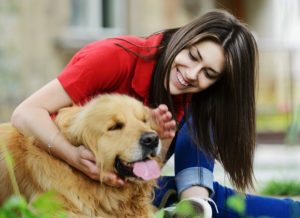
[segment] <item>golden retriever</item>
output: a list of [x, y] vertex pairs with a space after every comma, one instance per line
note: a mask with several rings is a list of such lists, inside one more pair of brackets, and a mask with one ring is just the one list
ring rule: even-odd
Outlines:
[[[61, 109], [54, 120], [63, 135], [75, 146], [84, 145], [92, 151], [96, 158], [96, 163], [100, 171], [100, 182], [94, 181], [61, 160], [54, 157], [39, 147], [39, 142], [32, 137], [25, 137], [21, 134], [9, 123], [0, 125], [0, 141], [5, 144], [15, 160], [14, 170], [20, 191], [30, 203], [37, 195], [47, 191], [55, 191], [61, 199], [69, 217], [153, 217], [152, 192], [156, 179], [159, 175], [159, 155], [161, 144], [157, 132], [157, 127], [151, 119], [150, 110], [137, 100], [128, 96], [115, 94], [106, 94], [95, 98], [82, 107], [76, 106]], [[0, 205], [13, 193], [2, 151], [0, 155]], [[109, 186], [101, 182], [104, 175], [109, 171], [113, 171], [126, 180], [126, 184], [119, 188]]]

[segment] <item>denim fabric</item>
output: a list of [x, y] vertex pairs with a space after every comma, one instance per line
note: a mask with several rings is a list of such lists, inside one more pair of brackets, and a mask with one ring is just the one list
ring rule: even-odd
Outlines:
[[204, 187], [205, 187], [211, 192], [209, 193], [213, 193], [213, 185], [212, 187], [213, 181], [213, 176], [212, 172], [205, 168], [199, 167], [190, 167], [192, 168], [187, 168], [183, 170], [176, 174], [175, 180], [176, 182], [177, 191], [179, 195], [186, 189], [192, 186], [194, 186], [198, 185]]
[[213, 178], [214, 160], [208, 156], [194, 144], [191, 138], [189, 137], [190, 133], [187, 124], [183, 123], [182, 127], [179, 131], [175, 142], [174, 154], [175, 168], [176, 182], [178, 194], [182, 194], [180, 193], [189, 187], [197, 185], [205, 187], [209, 190], [212, 195], [213, 191]]
[[[300, 218], [300, 203], [296, 201], [289, 199], [279, 199], [246, 194], [245, 198], [246, 208], [246, 213], [247, 217], [256, 218], [268, 217], [269, 218]], [[233, 196], [236, 192], [229, 188], [223, 186], [216, 182], [215, 181], [213, 185], [215, 193], [212, 199], [216, 204], [218, 209], [218, 214], [216, 211], [214, 206], [212, 205], [213, 214], [213, 218], [240, 218], [239, 214], [234, 211], [233, 209], [228, 207], [226, 202], [229, 197]], [[174, 177], [162, 177], [159, 181], [159, 188], [155, 188], [155, 198], [153, 204], [158, 207], [161, 208], [170, 206], [178, 201], [176, 190], [176, 185]]]
[[177, 193], [176, 185], [174, 176], [165, 176], [158, 179], [158, 188], [157, 186], [154, 190], [154, 196], [153, 205], [160, 209], [166, 207], [170, 206], [175, 203], [179, 201]]
[[[300, 206], [299, 202], [294, 201], [290, 199], [280, 199], [268, 197], [247, 194], [245, 197], [246, 209], [246, 213], [248, 217], [259, 218], [265, 217], [274, 218], [291, 218], [300, 217]], [[225, 204], [228, 198], [237, 193], [233, 190], [225, 187], [221, 185], [214, 181], [214, 186], [215, 194], [213, 197], [213, 199], [217, 205], [220, 214], [216, 214], [213, 210], [214, 215], [212, 216], [215, 218], [239, 218], [238, 214], [236, 213]]]

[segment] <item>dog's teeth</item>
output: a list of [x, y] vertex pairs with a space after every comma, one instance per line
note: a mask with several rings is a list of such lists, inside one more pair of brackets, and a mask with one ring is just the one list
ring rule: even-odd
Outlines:
[[122, 162], [122, 164], [128, 167], [131, 167], [133, 165], [131, 163], [127, 162]]

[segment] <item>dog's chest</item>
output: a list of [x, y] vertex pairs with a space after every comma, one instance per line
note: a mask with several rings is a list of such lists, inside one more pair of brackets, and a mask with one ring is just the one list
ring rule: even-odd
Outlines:
[[[121, 218], [138, 217], [145, 218], [149, 217], [153, 217], [153, 208], [151, 200], [151, 192], [152, 188], [148, 187], [144, 187], [143, 189], [134, 187], [127, 189], [121, 190], [117, 188], [113, 188], [105, 186], [107, 188], [102, 188], [97, 190], [97, 196], [90, 197], [86, 196], [83, 198], [79, 198], [81, 210], [86, 214], [91, 217], [95, 217], [99, 216], [104, 217], [123, 217]], [[93, 202], [90, 201], [93, 200]]]

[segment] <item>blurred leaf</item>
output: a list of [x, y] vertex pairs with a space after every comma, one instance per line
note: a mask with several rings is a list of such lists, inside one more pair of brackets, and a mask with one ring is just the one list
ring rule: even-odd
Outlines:
[[[154, 214], [154, 218], [163, 218], [164, 217], [164, 213], [163, 209], [162, 209], [158, 211]], [[1, 218], [1, 217], [0, 216], [0, 218]]]
[[191, 215], [189, 216], [195, 215], [193, 207], [189, 202], [185, 201], [183, 201], [179, 202], [176, 206], [176, 213], [178, 213], [180, 215]]
[[228, 198], [226, 204], [227, 202], [228, 207], [229, 207], [235, 211], [240, 215], [245, 215], [245, 208], [246, 210], [245, 202], [245, 198], [243, 196], [239, 195], [236, 195], [232, 196]]
[[1, 218], [18, 218], [21, 216], [18, 214], [14, 211], [13, 211], [2, 209], [0, 215]]
[[14, 193], [14, 194], [20, 196], [20, 192], [18, 186], [14, 172], [14, 171], [13, 167], [14, 163], [13, 159], [6, 146], [2, 141], [0, 141], [1, 149], [1, 150], [4, 154], [4, 156], [7, 166], [7, 168], [12, 185]]
[[1, 211], [0, 216], [2, 218], [20, 218], [18, 217], [27, 218], [35, 218], [34, 216], [29, 209], [28, 205], [25, 200], [22, 196], [14, 195], [7, 199], [0, 210]]
[[21, 196], [13, 195], [7, 200], [6, 200], [3, 206], [3, 209], [6, 210], [11, 210], [17, 208], [18, 208], [22, 209], [27, 208], [27, 204], [25, 199]]
[[64, 217], [63, 213], [64, 211], [62, 205], [63, 205], [62, 202], [54, 192], [47, 192], [40, 195], [33, 201], [32, 206], [36, 212], [38, 214], [42, 217], [47, 218], [53, 217], [53, 215]]
[[8, 164], [8, 167], [13, 167], [14, 163], [14, 161], [10, 153], [7, 152], [5, 156], [6, 163]]

